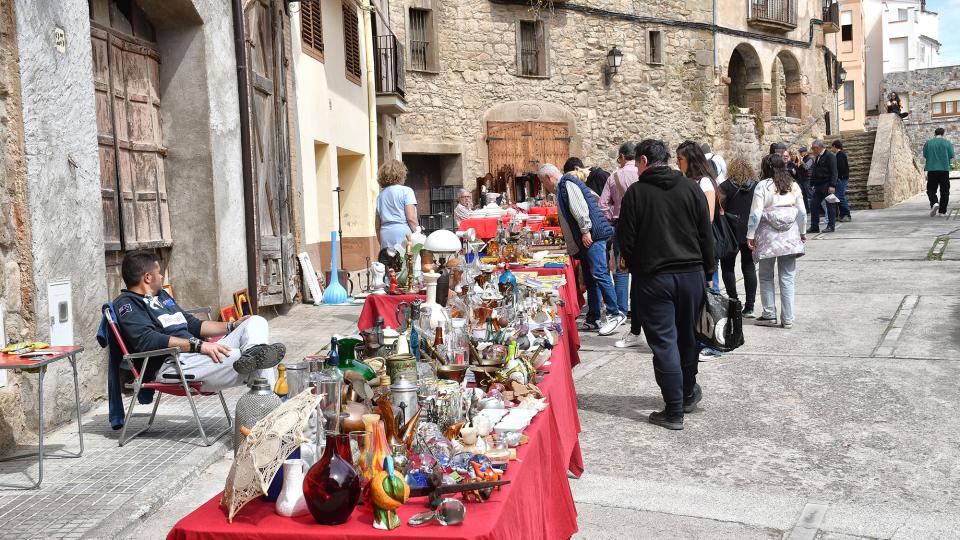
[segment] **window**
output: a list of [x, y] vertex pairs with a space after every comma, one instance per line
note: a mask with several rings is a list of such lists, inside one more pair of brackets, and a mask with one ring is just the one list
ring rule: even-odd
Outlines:
[[411, 8], [409, 12], [410, 48], [411, 68], [417, 70], [430, 70], [435, 69], [435, 66], [431, 66], [431, 56], [433, 52], [432, 42], [432, 11], [427, 9]]
[[845, 11], [841, 13], [841, 41], [846, 42], [853, 40], [852, 11]]
[[345, 0], [342, 4], [344, 44], [346, 78], [357, 84], [361, 84], [360, 36], [359, 35], [359, 21], [357, 8], [352, 0]]
[[324, 61], [324, 48], [322, 28], [322, 20], [320, 0], [305, 0], [300, 3], [300, 11], [301, 39], [304, 53], [322, 62]]
[[648, 31], [647, 48], [647, 61], [651, 64], [663, 64], [662, 52], [663, 54], [662, 31]]
[[908, 20], [908, 10], [906, 9], [900, 8], [902, 9], [898, 9], [898, 18], [896, 22], [904, 22]]
[[843, 83], [843, 89], [844, 111], [851, 111], [855, 109], [855, 104], [854, 83], [851, 81], [847, 81]]
[[950, 116], [960, 114], [960, 89], [954, 89], [935, 94], [932, 98], [932, 106], [931, 111], [933, 117], [942, 116]]
[[547, 76], [547, 69], [545, 39], [543, 21], [518, 21], [518, 73], [522, 76], [543, 77]]

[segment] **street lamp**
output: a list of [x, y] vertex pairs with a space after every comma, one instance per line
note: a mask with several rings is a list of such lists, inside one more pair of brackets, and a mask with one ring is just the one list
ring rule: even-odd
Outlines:
[[837, 75], [837, 79], [841, 85], [845, 82], [847, 75], [847, 74], [846, 70], [839, 66]]
[[618, 73], [618, 69], [622, 63], [624, 54], [614, 45], [607, 54], [606, 57], [607, 62], [604, 67], [605, 85], [609, 86], [612, 82], [613, 76]]

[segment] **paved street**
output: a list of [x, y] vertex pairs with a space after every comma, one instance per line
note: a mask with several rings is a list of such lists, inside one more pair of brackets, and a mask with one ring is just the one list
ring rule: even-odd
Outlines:
[[[704, 399], [679, 433], [646, 424], [646, 414], [662, 405], [646, 347], [625, 352], [612, 347], [613, 339], [584, 336], [583, 362], [576, 370], [586, 471], [581, 479], [571, 481], [579, 512], [580, 538], [825, 538], [955, 538], [960, 536], [960, 469], [960, 388], [960, 335], [956, 330], [960, 306], [960, 249], [949, 243], [940, 262], [926, 259], [936, 236], [958, 234], [960, 221], [927, 218], [925, 199], [917, 198], [888, 210], [858, 212], [834, 234], [810, 238], [807, 255], [800, 260], [796, 324], [792, 330], [747, 326], [745, 347], [700, 367]], [[105, 406], [85, 416], [89, 457], [79, 460], [49, 460], [44, 489], [37, 493], [0, 492], [0, 537], [66, 536], [162, 538], [178, 519], [220, 490], [232, 456], [223, 443], [207, 450], [175, 440], [191, 436], [184, 407], [174, 406], [151, 436], [117, 450], [114, 433], [105, 428]], [[332, 332], [350, 329], [360, 312], [356, 307], [333, 308], [300, 307], [273, 321], [274, 334], [298, 356], [316, 351]], [[54, 443], [69, 445], [75, 438], [75, 425], [56, 432]], [[16, 474], [0, 474], [0, 481], [10, 481]], [[22, 471], [3, 464], [0, 472]]]

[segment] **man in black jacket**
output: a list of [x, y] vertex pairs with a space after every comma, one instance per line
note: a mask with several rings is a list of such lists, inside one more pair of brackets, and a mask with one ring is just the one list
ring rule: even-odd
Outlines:
[[[810, 226], [806, 232], [810, 234], [820, 232], [819, 223], [822, 207], [828, 195], [835, 193], [838, 176], [836, 157], [830, 152], [825, 150], [824, 140], [816, 139], [811, 146], [815, 158], [812, 173], [813, 197], [812, 202]], [[836, 205], [827, 203], [827, 225], [826, 232], [834, 232], [836, 220]]]
[[638, 144], [636, 160], [639, 177], [627, 190], [623, 198], [616, 234], [635, 283], [631, 301], [639, 307], [637, 312], [653, 353], [655, 376], [666, 405], [664, 411], [650, 413], [649, 422], [669, 429], [682, 430], [684, 412], [691, 412], [703, 396], [700, 387], [696, 382], [698, 355], [695, 327], [704, 298], [705, 284], [715, 270], [714, 242], [707, 201], [698, 184], [667, 165], [669, 154], [663, 141], [647, 139]]
[[[174, 347], [180, 350], [179, 362], [185, 376], [202, 382], [201, 391], [214, 392], [244, 383], [248, 377], [256, 372], [270, 381], [276, 380], [271, 369], [283, 359], [285, 348], [282, 344], [267, 344], [269, 331], [266, 320], [258, 316], [246, 316], [235, 322], [202, 321], [182, 310], [162, 287], [163, 278], [157, 256], [150, 252], [138, 251], [125, 254], [121, 269], [123, 279], [127, 287], [113, 302], [119, 329], [125, 343], [132, 352], [143, 352]], [[159, 378], [174, 382], [179, 380], [176, 366], [169, 359], [159, 369]], [[215, 344], [202, 338], [225, 336]], [[155, 370], [151, 367], [146, 367], [148, 373]]]
[[832, 142], [832, 150], [835, 154], [837, 163], [837, 172], [838, 176], [837, 183], [836, 196], [840, 199], [838, 217], [838, 222], [847, 222], [851, 221], [851, 212], [846, 194], [848, 186], [850, 174], [848, 156], [844, 150], [842, 141], [838, 139]]

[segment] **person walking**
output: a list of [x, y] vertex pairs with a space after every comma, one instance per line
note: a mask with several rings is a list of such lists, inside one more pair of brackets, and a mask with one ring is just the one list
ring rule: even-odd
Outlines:
[[924, 169], [927, 173], [927, 193], [930, 203], [930, 216], [934, 217], [939, 213], [940, 217], [946, 214], [949, 201], [951, 160], [955, 157], [952, 143], [944, 137], [946, 131], [942, 128], [935, 128], [934, 137], [925, 142], [923, 149], [923, 154], [925, 161]]
[[850, 174], [848, 157], [846, 153], [843, 149], [843, 144], [841, 140], [834, 140], [831, 145], [837, 161], [837, 185], [836, 194], [839, 200], [838, 217], [837, 221], [842, 222], [848, 222], [852, 220], [851, 211], [846, 194], [848, 187]]
[[406, 236], [415, 231], [418, 225], [417, 202], [415, 193], [412, 189], [404, 185], [408, 172], [406, 167], [400, 160], [389, 160], [380, 167], [377, 180], [382, 191], [378, 194], [375, 205], [376, 211], [375, 226], [376, 234], [382, 248], [393, 247], [401, 245], [406, 241]]
[[[607, 180], [601, 192], [600, 201], [601, 210], [612, 226], [615, 227], [619, 217], [622, 200], [627, 190], [638, 178], [638, 174], [635, 162], [636, 156], [636, 144], [628, 141], [621, 144], [618, 150], [617, 163], [619, 167]], [[629, 274], [626, 269], [619, 266], [621, 253], [615, 232], [611, 240], [612, 246], [613, 260], [611, 264], [613, 272], [613, 279], [619, 310], [624, 313], [629, 313]], [[618, 347], [630, 347], [639, 344], [639, 323], [636, 316], [631, 314], [631, 330], [614, 344]], [[636, 335], [631, 331], [637, 330]]]
[[745, 292], [745, 299], [742, 312], [743, 318], [753, 318], [757, 287], [757, 272], [751, 249], [747, 242], [747, 224], [753, 202], [754, 190], [758, 182], [756, 173], [750, 164], [742, 158], [735, 158], [729, 163], [727, 181], [720, 185], [720, 198], [727, 217], [734, 220], [733, 228], [738, 244], [738, 252], [721, 259], [722, 277], [727, 296], [733, 299], [739, 300], [735, 268], [737, 256], [739, 254]]
[[779, 325], [786, 330], [792, 328], [794, 321], [794, 307], [796, 268], [796, 259], [803, 254], [806, 237], [803, 233], [806, 215], [800, 186], [787, 175], [782, 161], [770, 157], [763, 159], [761, 175], [765, 178], [755, 187], [746, 234], [747, 242], [755, 262], [759, 263], [759, 284], [763, 313], [755, 320], [758, 326], [777, 326], [778, 322], [773, 278], [775, 264], [779, 281], [781, 301]]
[[[815, 157], [812, 172], [813, 198], [811, 202], [810, 216], [810, 225], [806, 232], [808, 234], [820, 232], [820, 218], [823, 204], [828, 195], [835, 193], [838, 175], [836, 157], [830, 152], [825, 150], [824, 140], [816, 139], [811, 146]], [[836, 207], [832, 204], [826, 204], [827, 212], [827, 225], [826, 232], [834, 232], [836, 221]]]
[[650, 413], [648, 422], [673, 430], [683, 429], [684, 414], [693, 411], [702, 397], [702, 390], [697, 383], [698, 351], [695, 328], [707, 286], [712, 285], [708, 280], [715, 270], [714, 242], [707, 201], [697, 185], [667, 165], [670, 156], [664, 141], [647, 139], [638, 144], [636, 162], [639, 178], [625, 193], [616, 230], [623, 254], [635, 282], [632, 303], [643, 307], [636, 310], [652, 351], [655, 377], [665, 403], [664, 410]]
[[[569, 255], [579, 258], [588, 295], [588, 310], [584, 324], [589, 329], [598, 329], [600, 335], [611, 335], [626, 321], [626, 314], [619, 309], [606, 259], [606, 244], [613, 234], [613, 229], [601, 212], [597, 198], [584, 182], [572, 174], [562, 174], [554, 164], [544, 164], [537, 173], [547, 192], [556, 194], [559, 219]], [[606, 323], [599, 325], [601, 297], [606, 309]], [[599, 289], [599, 294], [590, 292]]]

